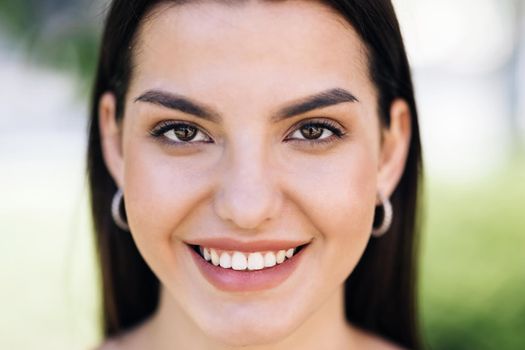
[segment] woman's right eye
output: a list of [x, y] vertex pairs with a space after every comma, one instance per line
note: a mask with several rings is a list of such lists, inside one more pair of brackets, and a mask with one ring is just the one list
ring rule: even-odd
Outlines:
[[186, 122], [164, 121], [160, 123], [150, 132], [153, 137], [164, 137], [166, 142], [180, 146], [184, 146], [196, 143], [210, 143], [214, 141], [198, 127]]

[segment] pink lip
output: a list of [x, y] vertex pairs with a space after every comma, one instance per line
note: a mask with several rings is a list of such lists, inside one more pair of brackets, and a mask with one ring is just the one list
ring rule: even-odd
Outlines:
[[201, 239], [189, 241], [186, 241], [187, 244], [194, 245], [198, 245], [203, 247], [212, 248], [229, 251], [253, 252], [287, 250], [285, 249], [294, 248], [309, 243], [309, 241], [298, 241], [282, 240], [278, 241], [274, 240], [264, 240], [248, 242], [244, 242], [228, 238], [210, 238], [206, 239]]
[[200, 271], [207, 281], [218, 289], [227, 292], [238, 292], [255, 291], [273, 288], [284, 282], [293, 272], [297, 267], [303, 255], [302, 253], [308, 247], [305, 247], [291, 258], [286, 260], [282, 263], [269, 268], [258, 270], [248, 271], [250, 270], [238, 271], [231, 269], [226, 269], [213, 265], [205, 260], [193, 249], [189, 245], [187, 247]]

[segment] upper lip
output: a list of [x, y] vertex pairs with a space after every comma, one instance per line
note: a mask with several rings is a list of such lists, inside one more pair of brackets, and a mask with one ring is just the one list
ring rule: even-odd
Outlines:
[[196, 245], [204, 247], [230, 251], [254, 252], [261, 251], [273, 251], [284, 250], [297, 247], [306, 244], [310, 243], [310, 241], [282, 240], [262, 240], [245, 242], [229, 238], [205, 238], [201, 239], [198, 239], [186, 241], [187, 244], [192, 245]]

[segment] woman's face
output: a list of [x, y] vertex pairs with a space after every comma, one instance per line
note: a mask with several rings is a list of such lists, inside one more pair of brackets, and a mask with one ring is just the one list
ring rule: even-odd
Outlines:
[[[319, 3], [306, 2], [248, 2], [237, 5], [209, 2], [159, 7], [142, 25], [135, 48], [132, 79], [125, 102], [125, 111], [121, 132], [104, 145], [106, 162], [117, 184], [123, 188], [127, 215], [131, 233], [143, 257], [161, 281], [164, 293], [180, 314], [208, 335], [225, 342], [266, 342], [284, 337], [322, 309], [326, 302], [341, 292], [344, 281], [355, 267], [369, 241], [378, 189], [390, 193], [394, 182], [380, 172], [385, 156], [381, 146], [376, 91], [368, 76], [366, 50], [351, 26], [341, 17]], [[221, 264], [228, 268], [228, 257], [220, 257], [221, 252], [227, 253], [236, 269], [242, 269], [244, 263], [257, 270], [236, 270], [213, 265], [197, 254], [191, 245], [214, 248]], [[107, 95], [101, 102], [101, 129], [106, 136], [111, 135], [112, 102]], [[281, 264], [278, 251], [305, 245], [299, 253]]]

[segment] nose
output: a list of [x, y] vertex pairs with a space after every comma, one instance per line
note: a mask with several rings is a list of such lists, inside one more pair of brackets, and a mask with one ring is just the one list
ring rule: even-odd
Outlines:
[[214, 199], [214, 208], [218, 216], [239, 228], [250, 230], [256, 229], [275, 218], [281, 212], [282, 195], [278, 187], [275, 171], [265, 160], [263, 152], [258, 152], [245, 147], [243, 151], [231, 156], [224, 166], [219, 186]]

